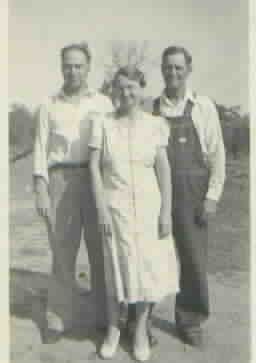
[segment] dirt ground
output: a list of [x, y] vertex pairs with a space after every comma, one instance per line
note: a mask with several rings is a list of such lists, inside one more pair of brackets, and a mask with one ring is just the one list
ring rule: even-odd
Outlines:
[[[169, 361], [175, 362], [206, 363], [245, 363], [250, 361], [249, 270], [249, 234], [248, 197], [249, 193], [248, 176], [248, 158], [243, 157], [239, 161], [228, 161], [228, 176], [224, 195], [216, 220], [210, 225], [209, 259], [209, 279], [211, 315], [205, 326], [205, 347], [200, 351], [182, 344], [176, 336], [173, 313], [174, 297], [169, 297], [160, 304], [155, 312], [153, 321], [155, 333], [159, 339], [159, 344], [154, 348], [151, 361], [162, 363]], [[44, 227], [35, 212], [31, 188], [31, 157], [20, 161], [11, 167], [10, 174], [10, 307], [11, 314], [10, 321], [11, 334], [10, 349], [11, 363], [77, 363], [101, 360], [96, 353], [103, 334], [90, 328], [90, 319], [93, 314], [93, 307], [86, 292], [89, 282], [89, 270], [86, 252], [83, 246], [80, 251], [77, 266], [77, 278], [80, 288], [78, 296], [71, 307], [67, 305], [64, 312], [68, 318], [72, 315], [73, 328], [66, 333], [57, 343], [51, 345], [41, 344], [40, 327], [44, 302], [42, 293], [47, 286], [50, 267], [50, 253]], [[126, 341], [122, 340], [118, 353], [113, 361], [117, 362], [128, 363], [133, 361], [130, 348]]]

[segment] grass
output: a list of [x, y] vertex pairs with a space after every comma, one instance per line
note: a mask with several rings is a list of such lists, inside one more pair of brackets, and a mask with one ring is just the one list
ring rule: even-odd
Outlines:
[[209, 271], [214, 273], [220, 271], [226, 272], [234, 270], [237, 271], [249, 271], [250, 244], [249, 241], [249, 161], [248, 156], [243, 156], [238, 160], [227, 159], [227, 176], [222, 200], [219, 205], [219, 208], [216, 219], [210, 227], [209, 254]]

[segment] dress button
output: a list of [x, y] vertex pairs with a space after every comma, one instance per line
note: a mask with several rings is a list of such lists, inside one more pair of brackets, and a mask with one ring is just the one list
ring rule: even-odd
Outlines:
[[187, 138], [185, 137], [181, 137], [178, 139], [179, 143], [186, 143], [187, 142]]

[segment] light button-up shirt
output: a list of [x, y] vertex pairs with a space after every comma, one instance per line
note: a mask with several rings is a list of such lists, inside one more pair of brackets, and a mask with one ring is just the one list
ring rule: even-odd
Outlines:
[[109, 98], [99, 93], [92, 91], [88, 91], [84, 94], [80, 96], [78, 100], [73, 101], [61, 90], [57, 95], [50, 98], [40, 106], [37, 115], [37, 126], [34, 150], [34, 175], [43, 177], [47, 183], [49, 182], [48, 169], [58, 164], [73, 165], [85, 164], [89, 159], [89, 153], [88, 144], [90, 135], [91, 119], [91, 115], [97, 113], [103, 113], [111, 112], [113, 108], [112, 104]]

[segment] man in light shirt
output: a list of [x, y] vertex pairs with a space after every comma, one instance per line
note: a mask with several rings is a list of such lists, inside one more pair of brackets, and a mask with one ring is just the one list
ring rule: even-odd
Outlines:
[[[187, 85], [187, 80], [192, 70], [192, 58], [188, 51], [181, 47], [171, 46], [164, 50], [162, 57], [162, 73], [165, 84], [165, 88], [161, 95], [154, 102], [153, 113], [164, 117], [170, 128], [170, 134], [168, 152], [172, 175], [172, 193], [173, 233], [176, 241], [180, 264], [180, 292], [176, 295], [175, 312], [176, 327], [181, 339], [186, 343], [195, 346], [201, 346], [203, 341], [201, 324], [209, 317], [209, 301], [207, 277], [208, 223], [211, 217], [216, 214], [217, 204], [221, 197], [225, 178], [225, 153], [221, 128], [216, 108], [213, 102], [207, 97], [198, 95], [190, 90]], [[134, 313], [129, 311], [130, 321], [132, 321]]]
[[[104, 325], [105, 313], [105, 293], [102, 250], [99, 228], [97, 226], [96, 211], [92, 193], [88, 165], [89, 156], [88, 147], [88, 141], [90, 130], [90, 113], [103, 113], [112, 111], [112, 104], [110, 100], [102, 95], [89, 89], [87, 85], [87, 79], [91, 62], [91, 54], [86, 44], [78, 43], [69, 45], [61, 50], [61, 60], [64, 83], [60, 91], [54, 96], [50, 97], [40, 106], [37, 116], [37, 128], [34, 152], [34, 183], [37, 211], [46, 223], [49, 241], [52, 252], [52, 280], [48, 288], [47, 316], [49, 328], [60, 330], [64, 329], [61, 319], [63, 303], [70, 302], [70, 307], [72, 311], [72, 300], [76, 289], [75, 272], [75, 267], [82, 231], [85, 239], [90, 265], [91, 289], [92, 304], [96, 307], [95, 316], [91, 317], [96, 325]], [[44, 340], [48, 338], [44, 335]]]

